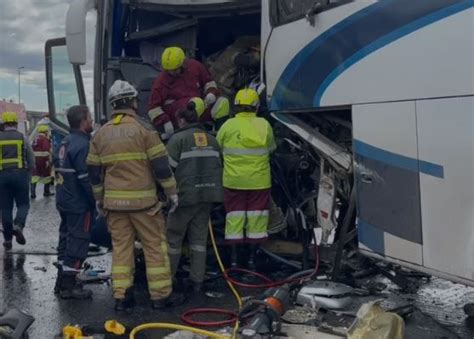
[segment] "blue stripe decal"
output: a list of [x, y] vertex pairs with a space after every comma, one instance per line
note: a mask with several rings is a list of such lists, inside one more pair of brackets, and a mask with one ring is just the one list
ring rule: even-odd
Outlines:
[[353, 144], [354, 152], [362, 156], [372, 159], [397, 167], [416, 172], [421, 172], [434, 177], [444, 178], [444, 170], [443, 166], [425, 161], [418, 161], [417, 159], [404, 156], [375, 147], [358, 140], [354, 140]]
[[319, 105], [322, 94], [332, 81], [348, 67], [375, 50], [392, 41], [410, 33], [414, 30], [440, 19], [473, 6], [474, 0], [426, 0], [422, 1], [404, 0], [381, 0], [366, 7], [343, 20], [323, 33], [303, 48], [287, 66], [276, 85], [270, 104], [270, 110], [278, 110], [312, 108], [315, 104]]
[[419, 164], [419, 169], [421, 173], [424, 173], [428, 175], [440, 178], [444, 178], [444, 167], [440, 165], [435, 164], [425, 161], [421, 161], [420, 159]]
[[442, 19], [472, 7], [474, 4], [474, 0], [468, 0], [444, 9], [422, 18], [399, 29], [370, 44], [356, 53], [335, 69], [333, 71], [324, 81], [319, 88], [314, 98], [313, 103], [315, 107], [321, 106], [321, 99], [327, 89], [334, 80], [350, 67], [367, 56], [389, 44], [411, 33]]
[[383, 255], [385, 254], [384, 237], [384, 231], [366, 222], [359, 219], [357, 224], [358, 226], [358, 238], [359, 242], [363, 244], [367, 247], [375, 252]]

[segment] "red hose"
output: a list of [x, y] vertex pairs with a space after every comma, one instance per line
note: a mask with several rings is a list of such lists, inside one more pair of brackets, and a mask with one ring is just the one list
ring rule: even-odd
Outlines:
[[[236, 312], [224, 309], [214, 308], [194, 308], [196, 309], [191, 309], [183, 313], [180, 318], [185, 323], [192, 326], [203, 327], [220, 327], [228, 325], [234, 324], [238, 317], [238, 315]], [[229, 319], [224, 320], [220, 321], [201, 321], [193, 320], [192, 316], [196, 314], [221, 314], [230, 316]]]
[[[306, 276], [274, 282], [269, 278], [262, 274], [245, 269], [239, 268], [231, 268], [226, 270], [224, 276], [228, 280], [233, 284], [241, 287], [250, 288], [266, 288], [279, 286], [312, 278], [319, 272], [320, 261], [318, 244], [316, 242], [314, 247], [316, 264], [313, 272]], [[195, 309], [191, 309], [183, 313], [180, 318], [185, 323], [192, 326], [201, 327], [220, 327], [232, 324], [239, 318], [237, 313], [226, 309], [210, 308], [197, 308]], [[240, 282], [235, 280], [229, 276], [228, 272], [240, 272], [256, 276], [266, 283], [260, 284], [249, 284]], [[190, 317], [196, 314], [225, 314], [231, 316], [231, 318], [220, 321], [196, 321]]]
[[[320, 262], [319, 257], [319, 248], [317, 244], [315, 244], [315, 254], [316, 264], [315, 268], [313, 272], [306, 276], [291, 279], [287, 279], [280, 281], [275, 282], [263, 275], [259, 273], [244, 269], [238, 268], [230, 268], [226, 270], [226, 279], [230, 281], [234, 285], [246, 288], [267, 288], [279, 286], [290, 283], [298, 282], [304, 280], [309, 279], [318, 274]], [[249, 284], [238, 281], [230, 277], [229, 274], [231, 272], [240, 272], [256, 276], [266, 282], [259, 284]]]

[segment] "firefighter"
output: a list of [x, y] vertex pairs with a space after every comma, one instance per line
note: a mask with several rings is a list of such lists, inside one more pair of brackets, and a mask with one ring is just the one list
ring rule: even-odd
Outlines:
[[92, 291], [83, 288], [76, 278], [81, 269], [83, 263], [87, 256], [90, 240], [91, 225], [95, 204], [90, 181], [87, 170], [86, 161], [89, 149], [90, 135], [92, 131], [92, 121], [90, 112], [87, 106], [80, 105], [70, 107], [67, 112], [67, 119], [72, 132], [63, 139], [54, 162], [56, 178], [56, 205], [61, 218], [59, 233], [58, 254], [58, 275], [54, 291], [63, 299], [89, 299], [92, 295]]
[[113, 295], [116, 300], [115, 309], [120, 312], [134, 306], [133, 290], [134, 254], [134, 243], [137, 236], [141, 242], [145, 256], [148, 287], [153, 308], [164, 308], [180, 301], [177, 297], [171, 295], [172, 286], [164, 219], [158, 198], [155, 180], [160, 184], [168, 198], [173, 210], [178, 204], [178, 198], [175, 179], [168, 163], [168, 154], [158, 134], [151, 124], [140, 119], [137, 115], [137, 90], [126, 81], [116, 80], [109, 91], [108, 98], [113, 109], [112, 120], [105, 124], [94, 136], [88, 158], [89, 171], [99, 212], [105, 211], [113, 246], [112, 276], [113, 284]]
[[188, 244], [191, 254], [190, 277], [194, 292], [201, 292], [206, 266], [207, 227], [210, 220], [210, 214], [213, 203], [223, 202], [222, 169], [219, 147], [215, 137], [208, 133], [199, 123], [195, 102], [199, 102], [200, 98], [189, 103], [187, 109], [178, 111], [177, 118], [180, 129], [172, 136], [167, 145], [170, 165], [173, 167], [178, 185], [179, 199], [180, 204], [176, 211], [168, 214], [167, 225], [167, 235], [169, 247], [168, 251], [170, 259], [172, 274], [175, 275], [180, 260], [183, 241], [187, 233]]
[[176, 112], [181, 109], [185, 109], [190, 99], [194, 97], [200, 97], [204, 100], [206, 109], [200, 118], [200, 123], [208, 123], [214, 121], [221, 121], [227, 117], [229, 113], [229, 103], [227, 98], [221, 97], [220, 98], [216, 83], [212, 78], [210, 74], [203, 64], [196, 60], [192, 59], [187, 59], [183, 50], [179, 47], [169, 47], [164, 50], [161, 59], [161, 66], [163, 71], [158, 75], [153, 84], [149, 102], [149, 110], [148, 114], [153, 124], [162, 134], [162, 139], [167, 140], [174, 132], [178, 127], [176, 116]]
[[224, 169], [223, 180], [226, 215], [225, 237], [228, 242], [232, 244], [232, 265], [237, 267], [237, 249], [235, 244], [245, 242], [250, 243], [249, 264], [250, 269], [255, 269], [255, 256], [257, 245], [265, 240], [267, 236], [271, 182], [270, 163], [270, 154], [276, 147], [272, 129], [267, 120], [256, 116], [259, 105], [259, 96], [255, 90], [249, 88], [240, 90], [236, 95], [234, 103], [237, 113], [235, 117], [230, 119], [222, 126], [217, 135], [217, 139], [224, 156]]
[[48, 135], [49, 131], [48, 125], [42, 124], [37, 127], [38, 134], [35, 139], [32, 146], [35, 156], [36, 168], [33, 174], [31, 182], [31, 198], [36, 199], [36, 187], [38, 183], [44, 184], [44, 189], [43, 196], [48, 197], [55, 194], [50, 191], [50, 187], [52, 183], [51, 170], [51, 159], [52, 161], [51, 152], [52, 148], [51, 141]]
[[[23, 233], [30, 205], [29, 198], [29, 191], [30, 173], [34, 168], [35, 165], [33, 152], [30, 144], [28, 140], [22, 133], [17, 130], [18, 122], [17, 114], [14, 112], [3, 112], [2, 117], [4, 128], [0, 135], [0, 204], [2, 219], [4, 241], [3, 245], [6, 250], [12, 249], [12, 239], [14, 235], [17, 243], [21, 245], [25, 245], [26, 241]], [[13, 219], [13, 212], [14, 204], [16, 204], [17, 210], [15, 219]]]

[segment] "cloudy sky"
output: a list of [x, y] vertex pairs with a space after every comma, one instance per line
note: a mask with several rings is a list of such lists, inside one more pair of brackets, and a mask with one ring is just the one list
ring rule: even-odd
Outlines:
[[[0, 99], [9, 99], [18, 102], [18, 67], [25, 67], [21, 71], [21, 100], [28, 110], [47, 111], [47, 105], [46, 86], [44, 64], [44, 41], [53, 38], [65, 36], [65, 21], [68, 5], [72, 0], [0, 0]], [[83, 70], [83, 75], [86, 86], [86, 91], [90, 93], [92, 81], [91, 62], [88, 62], [88, 67]], [[92, 32], [95, 24], [93, 15], [88, 20], [88, 30]], [[92, 53], [92, 47], [87, 51]], [[88, 44], [94, 43], [88, 40]], [[88, 96], [88, 101], [92, 100]]]

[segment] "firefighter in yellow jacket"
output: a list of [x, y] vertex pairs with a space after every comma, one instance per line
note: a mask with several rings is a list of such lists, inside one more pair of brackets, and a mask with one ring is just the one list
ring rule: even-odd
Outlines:
[[272, 127], [265, 119], [257, 116], [259, 104], [259, 95], [255, 90], [248, 88], [239, 91], [236, 95], [234, 105], [237, 113], [235, 117], [227, 120], [219, 130], [217, 140], [222, 150], [224, 157], [223, 183], [224, 189], [224, 203], [226, 211], [225, 239], [232, 245], [231, 265], [238, 266], [238, 260], [236, 244], [245, 242], [251, 245], [248, 258], [248, 266], [251, 270], [255, 270], [255, 254], [259, 244], [263, 242], [268, 236], [267, 232], [269, 213], [271, 186], [270, 153], [276, 148]]
[[113, 282], [113, 293], [116, 300], [115, 308], [118, 312], [131, 308], [134, 304], [132, 285], [134, 270], [134, 244], [136, 237], [141, 241], [145, 256], [148, 287], [153, 308], [163, 308], [172, 305], [174, 297], [171, 297], [172, 285], [164, 221], [157, 195], [156, 180], [161, 185], [173, 208], [177, 208], [178, 200], [175, 180], [168, 163], [168, 155], [166, 149], [154, 128], [136, 115], [137, 103], [137, 90], [126, 81], [118, 80], [110, 88], [108, 98], [113, 108], [112, 119], [99, 130], [92, 140], [87, 160], [91, 181], [99, 212], [106, 214], [108, 226], [112, 238], [113, 248], [112, 276]]

